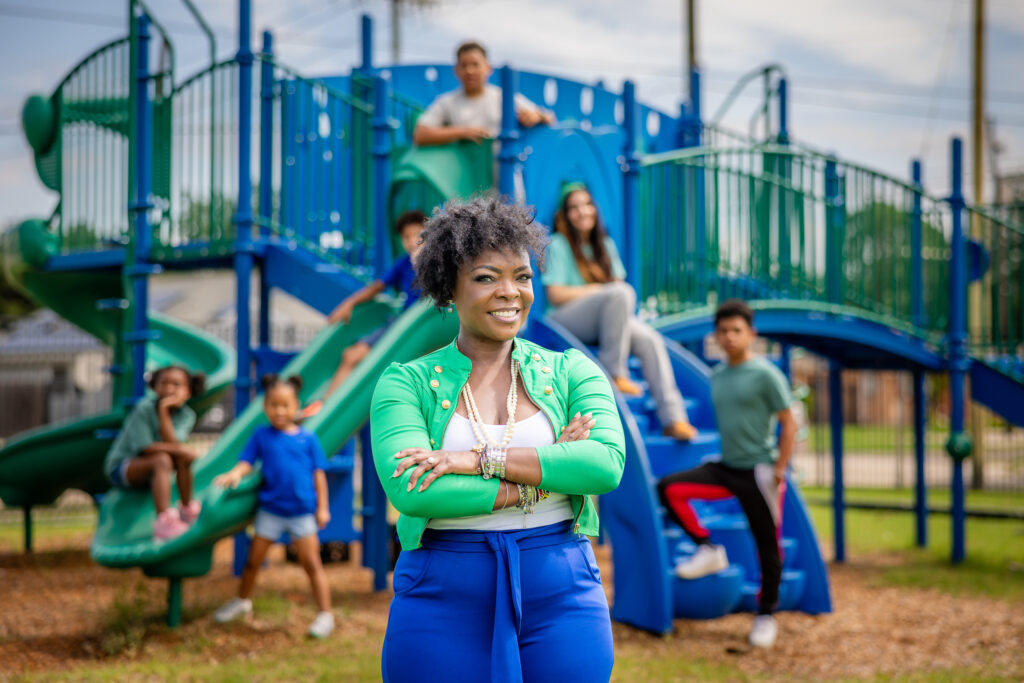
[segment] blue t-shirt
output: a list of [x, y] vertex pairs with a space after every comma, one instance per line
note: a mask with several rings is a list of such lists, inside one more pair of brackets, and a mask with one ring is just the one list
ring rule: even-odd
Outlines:
[[313, 472], [327, 468], [326, 457], [316, 436], [301, 426], [296, 433], [289, 434], [266, 425], [256, 429], [238, 459], [254, 466], [258, 460], [262, 463], [262, 482], [259, 494], [259, 506], [277, 515], [291, 517], [315, 513], [317, 501]]
[[406, 297], [403, 310], [407, 309], [411, 306], [420, 298], [421, 292], [413, 287], [415, 273], [411, 258], [407, 253], [396, 260], [389, 270], [384, 274], [381, 280], [386, 286], [397, 292], [405, 293]]

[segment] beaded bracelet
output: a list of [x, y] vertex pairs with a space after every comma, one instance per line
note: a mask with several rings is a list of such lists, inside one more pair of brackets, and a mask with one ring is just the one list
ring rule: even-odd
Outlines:
[[495, 446], [488, 445], [484, 448], [479, 465], [482, 477], [488, 479], [495, 477], [503, 479], [505, 478], [507, 455], [507, 449]]
[[539, 499], [539, 493], [536, 486], [519, 483], [517, 485], [519, 493], [519, 500], [516, 507], [523, 509], [525, 515], [534, 513], [534, 507]]

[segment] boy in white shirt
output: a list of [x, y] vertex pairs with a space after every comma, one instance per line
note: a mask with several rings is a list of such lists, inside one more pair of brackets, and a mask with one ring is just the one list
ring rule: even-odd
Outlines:
[[[413, 142], [420, 146], [431, 146], [448, 144], [460, 140], [471, 140], [478, 143], [485, 139], [497, 138], [500, 132], [502, 95], [501, 88], [488, 83], [488, 79], [493, 71], [483, 46], [475, 42], [468, 42], [459, 46], [456, 52], [455, 73], [463, 88], [440, 95], [420, 117], [413, 134]], [[551, 113], [543, 111], [523, 95], [516, 93], [515, 98], [516, 115], [520, 125], [529, 128], [541, 123], [552, 124], [555, 119]]]

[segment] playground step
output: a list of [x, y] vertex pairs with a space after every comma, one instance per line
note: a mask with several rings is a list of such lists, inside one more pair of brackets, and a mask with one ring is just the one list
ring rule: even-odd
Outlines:
[[676, 618], [709, 619], [721, 617], [735, 611], [742, 597], [743, 581], [743, 570], [733, 564], [721, 571], [698, 579], [682, 580], [672, 574], [673, 612]]
[[[782, 571], [779, 589], [779, 597], [778, 610], [794, 610], [799, 603], [803, 595], [806, 574], [803, 570], [795, 569]], [[737, 606], [737, 611], [756, 611], [758, 607], [758, 596], [760, 589], [760, 581], [745, 581], [741, 588], [741, 596]]]
[[[646, 382], [640, 384], [644, 384], [645, 394], [642, 396], [632, 396], [626, 398], [626, 402], [629, 407], [631, 412], [635, 415], [644, 414], [654, 417], [657, 413], [657, 405], [655, 401], [647, 392]], [[693, 414], [700, 405], [698, 400], [683, 396], [683, 405], [688, 414]]]
[[717, 432], [700, 431], [694, 439], [688, 442], [681, 442], [669, 437], [653, 434], [644, 437], [644, 442], [650, 464], [652, 474], [657, 478], [676, 472], [697, 466], [710, 457], [719, 454], [721, 447], [721, 439]]

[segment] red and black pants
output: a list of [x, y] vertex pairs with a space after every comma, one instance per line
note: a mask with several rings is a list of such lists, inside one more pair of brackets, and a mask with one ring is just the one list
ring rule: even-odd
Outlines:
[[696, 468], [666, 476], [658, 484], [658, 494], [671, 519], [683, 529], [698, 545], [710, 543], [710, 533], [700, 522], [690, 504], [691, 500], [718, 500], [735, 496], [744, 511], [757, 548], [761, 569], [760, 613], [770, 615], [777, 605], [782, 565], [778, 534], [781, 523], [782, 491], [775, 485], [773, 465], [760, 464], [751, 469], [738, 469], [715, 462], [704, 464]]

